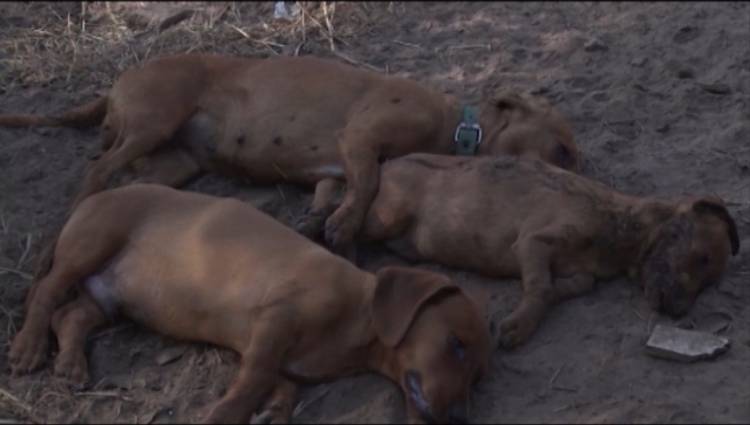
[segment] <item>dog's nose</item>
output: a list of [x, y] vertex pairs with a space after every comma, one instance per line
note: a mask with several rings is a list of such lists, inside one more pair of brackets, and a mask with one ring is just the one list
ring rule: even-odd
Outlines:
[[673, 294], [671, 295], [662, 293], [661, 298], [661, 311], [665, 313], [671, 317], [676, 319], [684, 316], [687, 312], [691, 303], [687, 300], [683, 298], [679, 298]]
[[682, 304], [669, 302], [667, 302], [662, 304], [663, 310], [666, 313], [673, 319], [678, 319], [686, 315], [688, 309]]
[[465, 403], [457, 403], [449, 408], [448, 413], [448, 419], [451, 424], [468, 424], [467, 411]]

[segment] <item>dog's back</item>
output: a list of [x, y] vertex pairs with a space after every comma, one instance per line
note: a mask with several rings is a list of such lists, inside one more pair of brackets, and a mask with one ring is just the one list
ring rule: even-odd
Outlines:
[[523, 228], [539, 228], [556, 223], [589, 221], [587, 228], [595, 232], [597, 217], [591, 212], [614, 198], [626, 197], [594, 181], [536, 160], [522, 160], [512, 157], [455, 157], [426, 154], [412, 154], [388, 162], [383, 166], [379, 192], [368, 214], [362, 233], [363, 239], [386, 240], [393, 249], [405, 256], [427, 259], [451, 266], [481, 271], [491, 275], [512, 277], [520, 274], [518, 261], [512, 247]]
[[[74, 269], [86, 281], [88, 290], [106, 310], [122, 310], [125, 314], [162, 332], [181, 338], [206, 341], [239, 349], [247, 342], [254, 309], [260, 311], [299, 290], [317, 285], [317, 297], [337, 292], [338, 282], [362, 273], [353, 266], [251, 206], [234, 199], [220, 199], [196, 193], [180, 191], [158, 185], [137, 184], [99, 193], [88, 198], [76, 209], [60, 235], [54, 261], [67, 269]], [[203, 318], [214, 324], [217, 320], [233, 324], [223, 333], [204, 331], [194, 324], [208, 311], [214, 316]], [[82, 269], [78, 268], [82, 261], [89, 263]], [[170, 314], [164, 314], [163, 308], [169, 308]]]

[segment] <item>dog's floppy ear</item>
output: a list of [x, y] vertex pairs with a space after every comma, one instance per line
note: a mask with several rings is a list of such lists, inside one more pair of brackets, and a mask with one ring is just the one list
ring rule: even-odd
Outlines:
[[738, 253], [740, 245], [738, 233], [735, 221], [733, 220], [721, 199], [712, 197], [706, 197], [695, 201], [692, 206], [693, 211], [700, 214], [712, 214], [718, 217], [724, 221], [727, 227], [727, 230], [731, 245], [732, 256]]
[[532, 107], [527, 100], [518, 93], [506, 91], [493, 96], [491, 102], [494, 107], [496, 107], [499, 114], [499, 125], [501, 130], [505, 129], [510, 123], [514, 111], [519, 111], [522, 116], [528, 116], [532, 111]]
[[506, 91], [495, 95], [493, 102], [496, 107], [501, 110], [509, 110], [514, 109], [522, 111], [526, 113], [530, 112], [532, 109], [532, 105], [521, 95], [519, 93]]
[[424, 304], [439, 294], [460, 290], [457, 286], [453, 285], [448, 278], [439, 274], [417, 269], [401, 267], [384, 267], [376, 273], [377, 283], [371, 308], [373, 324], [376, 332], [382, 341], [389, 347], [396, 347], [403, 339]]

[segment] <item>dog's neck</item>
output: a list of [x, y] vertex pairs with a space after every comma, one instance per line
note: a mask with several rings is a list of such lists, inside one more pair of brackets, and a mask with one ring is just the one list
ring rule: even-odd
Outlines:
[[[479, 121], [484, 133], [483, 138], [486, 141], [496, 140], [505, 127], [498, 119], [497, 107], [486, 101], [481, 104], [479, 116]], [[480, 146], [480, 151], [482, 147], [487, 149], [490, 143], [483, 143], [484, 146]]]
[[[461, 103], [452, 96], [448, 98], [444, 112], [443, 127], [441, 134], [443, 142], [439, 144], [439, 154], [456, 154], [457, 144], [455, 138], [458, 126], [465, 121], [465, 108], [468, 106], [476, 106], [476, 119], [482, 130], [482, 141], [477, 147], [475, 155], [480, 153], [485, 144], [483, 140], [489, 140], [490, 135], [486, 131], [495, 129], [488, 127], [493, 121], [486, 111], [488, 106], [484, 104]], [[498, 133], [495, 130], [493, 134]]]
[[[618, 241], [617, 254], [625, 261], [629, 277], [634, 280], [639, 274], [641, 263], [647, 250], [660, 226], [674, 216], [678, 206], [674, 203], [648, 197], [650, 198], [630, 198], [631, 201], [622, 212], [618, 226]], [[624, 224], [621, 229], [619, 224]]]
[[476, 154], [490, 154], [489, 150], [494, 141], [498, 140], [500, 135], [508, 126], [508, 122], [500, 119], [497, 106], [489, 102], [485, 101], [481, 103], [479, 115], [479, 123], [482, 128], [483, 134], [483, 141]]
[[478, 147], [475, 155], [486, 154], [489, 147], [490, 141], [497, 139], [500, 133], [504, 130], [506, 126], [498, 120], [498, 116], [497, 107], [490, 102], [484, 101], [473, 103], [461, 103], [455, 97], [451, 96], [447, 98], [446, 105], [444, 112], [444, 127], [441, 133], [445, 139], [440, 145], [443, 151], [437, 153], [449, 154], [455, 150], [456, 146], [455, 135], [458, 125], [464, 121], [464, 107], [471, 105], [477, 107], [477, 121], [482, 130], [482, 141]]
[[370, 372], [380, 373], [390, 378], [392, 352], [382, 342], [376, 333], [371, 314], [371, 307], [377, 282], [374, 274], [361, 271], [347, 284], [351, 285], [347, 291], [347, 295], [341, 297], [339, 306], [343, 312], [329, 330], [332, 338], [325, 339], [325, 346], [305, 356], [305, 360], [288, 365], [286, 372], [295, 380], [317, 382]]

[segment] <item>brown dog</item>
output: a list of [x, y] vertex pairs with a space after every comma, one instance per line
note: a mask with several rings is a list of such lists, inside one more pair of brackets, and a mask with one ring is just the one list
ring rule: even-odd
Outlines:
[[[686, 313], [703, 287], [718, 279], [726, 267], [729, 255], [738, 253], [739, 241], [736, 226], [721, 200], [713, 197], [691, 198], [672, 201], [635, 197], [620, 193], [592, 180], [540, 162], [503, 158], [465, 158], [424, 154], [412, 154], [389, 162], [382, 167], [380, 189], [366, 216], [360, 237], [366, 240], [387, 240], [389, 247], [407, 258], [428, 260], [497, 277], [522, 277], [523, 293], [522, 303], [501, 324], [501, 342], [507, 347], [522, 343], [534, 332], [546, 310], [558, 300], [592, 290], [596, 279], [608, 279], [625, 273], [640, 280], [651, 306], [676, 316]], [[323, 199], [317, 199], [322, 208], [330, 208]]]
[[[91, 196], [80, 204], [62, 230], [56, 248], [53, 268], [30, 292], [25, 323], [11, 345], [10, 360], [15, 373], [29, 372], [41, 365], [45, 357], [50, 323], [58, 338], [59, 350], [54, 372], [80, 380], [86, 380], [85, 335], [118, 312], [167, 335], [229, 347], [242, 355], [240, 373], [222, 400], [211, 409], [207, 422], [245, 422], [270, 393], [269, 403], [283, 406], [275, 419], [288, 422], [293, 404], [294, 381], [329, 379], [366, 370], [378, 371], [400, 385], [407, 397], [409, 418], [431, 421], [462, 420], [470, 384], [483, 373], [489, 360], [489, 334], [487, 324], [472, 301], [444, 276], [415, 269], [388, 267], [373, 275], [332, 254], [247, 204], [154, 185], [132, 185]], [[85, 282], [77, 299], [57, 309], [67, 291], [78, 282]]]
[[[0, 115], [0, 126], [54, 125], [85, 126], [102, 122], [103, 148], [107, 151], [90, 167], [73, 205], [91, 194], [104, 189], [111, 175], [139, 158], [140, 181], [178, 186], [203, 170], [239, 174], [260, 182], [289, 182], [311, 185], [327, 179], [346, 179], [348, 187], [344, 202], [326, 221], [326, 238], [333, 247], [348, 246], [378, 188], [379, 162], [413, 152], [454, 153], [458, 124], [466, 121], [465, 111], [453, 98], [428, 89], [413, 81], [361, 70], [342, 63], [309, 57], [280, 57], [269, 59], [250, 59], [197, 54], [164, 57], [123, 73], [106, 96], [57, 117], [25, 115]], [[467, 127], [462, 134], [472, 139], [477, 154], [490, 155], [507, 154], [537, 158], [568, 169], [578, 169], [579, 158], [570, 128], [554, 108], [539, 99], [505, 94], [482, 105], [475, 118], [483, 133], [478, 145], [478, 133]]]

